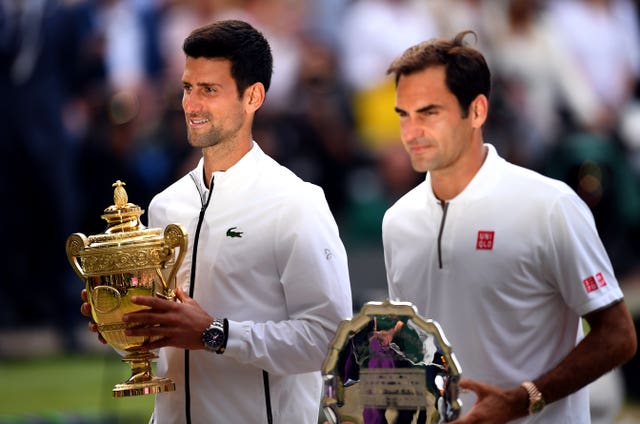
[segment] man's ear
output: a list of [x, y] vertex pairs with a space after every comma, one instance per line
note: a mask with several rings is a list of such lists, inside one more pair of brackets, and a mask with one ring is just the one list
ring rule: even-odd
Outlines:
[[245, 91], [245, 106], [250, 112], [254, 112], [258, 110], [264, 102], [266, 93], [263, 83], [257, 82], [248, 87]]
[[486, 96], [480, 93], [471, 103], [469, 109], [469, 116], [472, 123], [472, 127], [476, 128], [480, 128], [485, 122], [487, 118], [488, 112], [488, 100]]

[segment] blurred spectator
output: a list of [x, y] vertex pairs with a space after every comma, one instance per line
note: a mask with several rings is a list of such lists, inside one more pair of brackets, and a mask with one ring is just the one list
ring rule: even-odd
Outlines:
[[[353, 110], [346, 88], [346, 84], [339, 71], [337, 53], [334, 46], [316, 34], [306, 33], [300, 39], [301, 49], [299, 71], [293, 81], [292, 94], [290, 104], [295, 105], [275, 119], [282, 133], [273, 139], [281, 141], [281, 145], [270, 147], [274, 155], [279, 161], [304, 179], [315, 183], [323, 187], [330, 207], [339, 220], [347, 199], [346, 182], [354, 167], [367, 160], [355, 136]], [[276, 118], [272, 115], [257, 117], [264, 131], [269, 124], [268, 120]]]
[[636, 83], [640, 74], [640, 36], [636, 6], [631, 0], [563, 0], [549, 2], [551, 23], [557, 31], [558, 41], [564, 45], [568, 53], [583, 71], [588, 82], [596, 94], [600, 103], [609, 113], [609, 120], [599, 130], [607, 134], [616, 131], [620, 115], [623, 109], [633, 97]]
[[593, 133], [581, 132], [565, 136], [551, 153], [548, 161], [543, 169], [546, 175], [563, 180], [572, 187], [591, 209], [603, 243], [618, 274], [623, 278], [633, 272], [637, 272], [640, 258], [640, 181], [630, 165], [629, 159], [621, 149], [607, 137]]
[[500, 88], [506, 108], [513, 112], [504, 124], [510, 125], [513, 135], [505, 153], [514, 162], [532, 168], [538, 168], [548, 151], [566, 131], [567, 123], [561, 112], [566, 109], [570, 120], [581, 128], [589, 128], [600, 119], [601, 112], [598, 100], [582, 71], [574, 61], [572, 56], [557, 40], [554, 27], [547, 22], [541, 0], [508, 0], [507, 23], [504, 34], [496, 38], [494, 48], [494, 58], [495, 82]]
[[414, 171], [402, 144], [398, 142], [389, 144], [377, 150], [373, 156], [371, 166], [357, 168], [352, 171], [351, 176], [346, 182], [346, 187], [349, 191], [349, 204], [342, 222], [346, 240], [357, 247], [366, 244], [381, 245], [382, 236], [381, 229], [382, 218], [387, 209], [405, 193], [417, 185], [424, 179], [424, 175]]
[[[26, 2], [0, 1], [0, 92], [4, 93], [0, 106], [0, 155], [3, 159], [1, 182], [3, 198], [9, 200], [2, 209], [2, 238], [7, 244], [4, 250], [2, 268], [6, 274], [5, 292], [0, 301], [0, 325], [54, 325], [60, 332], [68, 346], [72, 346], [71, 332], [77, 319], [77, 286], [72, 285], [73, 276], [65, 256], [64, 245], [67, 236], [78, 228], [78, 190], [73, 173], [76, 166], [76, 141], [66, 125], [65, 113], [74, 99], [83, 94], [95, 68], [92, 63], [96, 58], [92, 56], [91, 17], [89, 6], [83, 2], [67, 2], [52, 0], [36, 0]], [[73, 292], [73, 304], [70, 297]]]
[[477, 47], [485, 56], [488, 62], [492, 62], [493, 46], [497, 38], [504, 34], [506, 23], [506, 12], [508, 0], [429, 0], [428, 4], [432, 14], [436, 20], [440, 29], [439, 36], [452, 37], [460, 31], [471, 29], [478, 35]]
[[368, 147], [375, 150], [389, 143], [397, 142], [399, 130], [398, 121], [392, 112], [395, 104], [395, 93], [393, 82], [386, 77], [386, 70], [391, 61], [411, 45], [438, 36], [438, 27], [431, 15], [426, 2], [411, 0], [356, 0], [348, 4], [342, 19], [338, 24], [341, 69], [352, 92], [358, 134]]
[[623, 111], [631, 104], [640, 72], [640, 37], [636, 5], [631, 0], [565, 0], [548, 3], [550, 21], [557, 34], [557, 42], [567, 49], [567, 55], [577, 63], [596, 98], [601, 112], [586, 128], [571, 128], [550, 153], [545, 167], [546, 173], [559, 178], [570, 184], [591, 208], [603, 241], [619, 273], [624, 276], [637, 271], [640, 260], [640, 219], [640, 176], [630, 160], [629, 152], [622, 142], [620, 124]]
[[354, 0], [347, 5], [342, 19], [339, 25], [339, 40], [341, 44], [341, 64], [347, 83], [357, 91], [368, 89], [376, 86], [386, 80], [386, 70], [390, 62], [411, 45], [438, 35], [438, 27], [425, 4], [414, 0]]

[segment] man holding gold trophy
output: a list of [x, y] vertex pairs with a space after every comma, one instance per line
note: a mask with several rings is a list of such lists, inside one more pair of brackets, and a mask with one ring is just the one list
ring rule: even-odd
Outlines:
[[[151, 338], [145, 349], [159, 349], [158, 376], [175, 381], [175, 389], [157, 393], [152, 423], [317, 423], [322, 384], [319, 370], [338, 324], [351, 316], [352, 308], [346, 253], [321, 188], [303, 181], [268, 157], [252, 138], [253, 117], [264, 102], [272, 74], [272, 58], [268, 41], [249, 24], [239, 21], [221, 21], [194, 30], [184, 41], [183, 107], [191, 146], [202, 149], [203, 156], [196, 168], [154, 198], [149, 207], [149, 228], [161, 228], [177, 223], [188, 233], [188, 246], [175, 275], [175, 300], [154, 296], [131, 296], [131, 303], [149, 308], [123, 315], [127, 336]], [[90, 317], [91, 308], [84, 290], [81, 312]], [[90, 322], [90, 329], [98, 331], [97, 323]]]
[[[426, 180], [401, 198], [387, 212], [383, 220], [383, 240], [390, 298], [413, 302], [420, 313], [440, 323], [465, 371], [461, 381], [463, 417], [453, 423], [549, 423], [582, 424], [590, 422], [587, 384], [630, 359], [636, 353], [637, 341], [633, 324], [608, 257], [601, 243], [589, 208], [567, 185], [502, 160], [493, 146], [484, 143], [482, 131], [489, 110], [490, 72], [483, 55], [463, 42], [468, 30], [451, 39], [434, 39], [409, 48], [388, 68], [397, 83], [396, 110], [400, 120], [401, 138], [415, 171], [426, 172]], [[591, 328], [584, 337], [581, 316]]]

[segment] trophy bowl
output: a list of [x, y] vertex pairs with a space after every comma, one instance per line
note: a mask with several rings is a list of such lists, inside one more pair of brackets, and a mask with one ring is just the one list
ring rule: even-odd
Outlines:
[[449, 422], [459, 418], [462, 404], [458, 397], [461, 368], [439, 324], [432, 320], [426, 320], [419, 316], [411, 302], [367, 302], [358, 314], [350, 320], [342, 321], [330, 346], [328, 354], [322, 366], [324, 389], [322, 405], [325, 416], [330, 424], [374, 424], [378, 423], [401, 424], [429, 424]]
[[108, 224], [104, 233], [87, 237], [81, 233], [75, 233], [69, 236], [66, 242], [66, 254], [73, 269], [85, 283], [92, 316], [100, 333], [110, 346], [114, 348], [131, 367], [131, 377], [122, 383], [116, 384], [113, 390], [113, 397], [143, 395], [175, 390], [175, 384], [171, 379], [158, 377], [153, 374], [151, 363], [158, 355], [144, 348], [145, 344], [156, 338], [126, 336], [125, 330], [136, 325], [122, 322], [122, 315], [148, 308], [131, 303], [131, 297], [135, 295], [157, 296], [167, 299], [174, 299], [173, 286], [176, 273], [185, 255], [187, 244], [187, 234], [179, 224], [171, 224], [163, 229], [147, 229], [139, 220], [144, 211], [129, 201], [122, 181], [114, 182], [114, 205], [107, 208], [102, 216]]

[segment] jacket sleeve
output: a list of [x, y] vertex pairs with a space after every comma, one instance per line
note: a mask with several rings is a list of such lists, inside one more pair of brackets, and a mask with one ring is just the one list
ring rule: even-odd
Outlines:
[[233, 357], [240, 362], [254, 365], [274, 374], [293, 374], [320, 370], [330, 343], [340, 322], [352, 316], [352, 302], [346, 252], [339, 235], [336, 223], [328, 207], [322, 189], [307, 184], [307, 191], [292, 196], [283, 206], [276, 224], [275, 259], [279, 272], [288, 318], [277, 322], [229, 321], [229, 340], [225, 354]]

